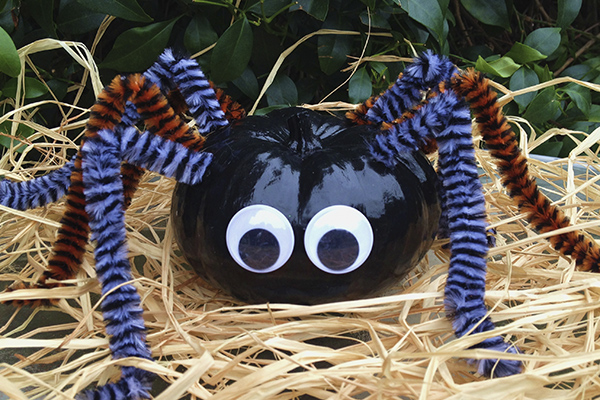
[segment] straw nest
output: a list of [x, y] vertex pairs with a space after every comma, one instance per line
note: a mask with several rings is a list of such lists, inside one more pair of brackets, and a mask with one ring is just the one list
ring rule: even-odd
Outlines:
[[[503, 189], [487, 152], [478, 150], [477, 157], [482, 169], [491, 226], [497, 230], [497, 247], [490, 250], [487, 301], [492, 319], [499, 325], [495, 332], [456, 339], [443, 311], [443, 290], [450, 256], [437, 241], [425, 260], [406, 279], [382, 297], [313, 306], [278, 304], [243, 305], [214, 289], [190, 272], [175, 245], [169, 222], [170, 199], [174, 181], [147, 174], [126, 216], [131, 257], [147, 323], [149, 344], [156, 362], [133, 359], [111, 361], [99, 305], [99, 285], [94, 278], [93, 261], [90, 251], [74, 287], [0, 294], [0, 301], [33, 296], [62, 298], [57, 308], [27, 312], [3, 307], [0, 325], [0, 348], [6, 362], [0, 365], [0, 390], [10, 398], [70, 399], [82, 388], [118, 378], [120, 365], [136, 365], [157, 373], [157, 399], [192, 398], [222, 400], [245, 399], [475, 399], [590, 399], [600, 395], [600, 340], [600, 276], [576, 271], [572, 260], [559, 256], [541, 236], [532, 231]], [[600, 138], [600, 130], [589, 134], [583, 142], [571, 131], [554, 129], [520, 144], [526, 153], [555, 135], [569, 135], [580, 144], [568, 159], [545, 163], [530, 159], [531, 171], [574, 221], [574, 226], [600, 236], [598, 171], [600, 160], [590, 147]], [[60, 202], [24, 213], [0, 206], [0, 278], [3, 283], [32, 282], [44, 271], [64, 204]], [[87, 113], [77, 105], [52, 102], [65, 117], [62, 126], [50, 129], [30, 121], [40, 103], [24, 105], [20, 94], [15, 101], [16, 110], [2, 116], [0, 120], [32, 126], [37, 132], [26, 140], [24, 152], [6, 151], [0, 159], [0, 174], [15, 180], [29, 179], [60, 167], [77, 144], [66, 137], [67, 132], [81, 132]], [[506, 378], [489, 380], [478, 376], [466, 358], [497, 358], [496, 352], [464, 350], [489, 336], [503, 334], [523, 351], [509, 357], [524, 361], [524, 373]], [[28, 56], [38, 51], [66, 51], [89, 71], [74, 91], [102, 89], [90, 51], [80, 44], [45, 39], [20, 50], [22, 65], [36, 70]], [[35, 148], [45, 156], [34, 166], [24, 161], [27, 153]], [[501, 102], [511, 101], [515, 93], [499, 88], [505, 94]], [[520, 130], [528, 121], [511, 119]], [[600, 87], [581, 82], [596, 91]], [[558, 79], [543, 85], [561, 84]]]

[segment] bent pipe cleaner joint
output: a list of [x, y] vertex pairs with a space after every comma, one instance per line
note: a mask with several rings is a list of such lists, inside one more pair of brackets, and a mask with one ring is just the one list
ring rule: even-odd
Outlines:
[[[457, 337], [494, 330], [484, 302], [488, 243], [485, 204], [475, 160], [471, 128], [471, 111], [500, 172], [504, 185], [537, 230], [546, 233], [569, 225], [568, 218], [539, 191], [517, 144], [516, 136], [506, 121], [486, 77], [474, 71], [459, 72], [448, 59], [427, 51], [418, 57], [385, 93], [371, 98], [341, 119], [297, 108], [274, 111], [263, 117], [246, 117], [243, 109], [208, 81], [194, 60], [177, 57], [168, 48], [146, 73], [115, 78], [99, 95], [90, 115], [79, 151], [71, 161], [50, 174], [24, 182], [0, 181], [0, 204], [20, 210], [42, 206], [66, 196], [67, 202], [47, 270], [33, 286], [17, 282], [9, 289], [62, 287], [61, 281], [74, 278], [80, 269], [88, 240], [95, 241], [95, 267], [104, 297], [101, 305], [112, 358], [138, 357], [151, 360], [139, 296], [133, 285], [126, 238], [125, 213], [145, 169], [177, 180], [171, 211], [178, 244], [198, 275], [246, 302], [278, 301], [311, 304], [373, 295], [405, 276], [425, 254], [436, 236], [448, 238], [451, 256], [445, 291], [445, 310]], [[153, 374], [135, 367], [125, 366], [119, 380], [79, 393], [78, 399], [149, 399]], [[600, 256], [598, 245], [578, 230], [550, 237], [553, 247], [574, 258], [581, 269], [598, 273]], [[520, 373], [521, 362], [499, 358], [472, 360], [481, 375], [500, 377]], [[498, 335], [472, 347], [517, 354], [518, 349]], [[13, 300], [13, 305], [48, 306], [56, 303], [48, 299]], [[422, 154], [439, 151], [437, 172]], [[180, 115], [186, 110], [196, 122], [196, 129], [189, 128]]]

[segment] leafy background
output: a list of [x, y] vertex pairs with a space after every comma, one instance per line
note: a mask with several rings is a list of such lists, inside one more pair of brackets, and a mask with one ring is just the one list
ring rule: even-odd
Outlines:
[[[18, 76], [23, 77], [27, 102], [51, 99], [68, 102], [82, 93], [75, 91], [84, 71], [70, 56], [59, 50], [34, 54], [23, 75], [17, 49], [42, 38], [51, 38], [81, 42], [91, 49], [98, 64], [103, 82], [108, 82], [115, 74], [144, 71], [166, 46], [196, 57], [210, 78], [249, 109], [257, 106], [259, 113], [278, 107], [324, 101], [359, 102], [387, 87], [404, 67], [400, 57], [409, 57], [426, 48], [448, 55], [461, 67], [474, 66], [513, 91], [565, 76], [600, 84], [600, 15], [598, 2], [594, 0], [538, 0], [526, 2], [505, 0], [90, 0], [0, 0], [0, 112], [5, 113], [13, 108]], [[598, 94], [578, 84], [566, 83], [523, 94], [505, 106], [506, 113], [522, 116], [530, 122], [529, 134], [544, 132], [552, 127], [589, 132], [600, 126], [600, 99]], [[557, 136], [535, 150], [547, 155], [566, 156], [575, 144], [566, 136]], [[42, 106], [34, 116], [35, 122], [45, 126], [59, 126], [62, 117], [52, 106]], [[0, 146], [10, 146], [11, 121], [0, 124]], [[15, 133], [23, 139], [34, 132], [32, 128], [20, 124]], [[92, 105], [91, 91], [85, 91], [79, 105]], [[284, 59], [279, 56], [292, 46], [296, 46]], [[263, 96], [261, 90], [268, 80], [271, 84]], [[278, 60], [282, 62], [275, 74], [271, 73]]]

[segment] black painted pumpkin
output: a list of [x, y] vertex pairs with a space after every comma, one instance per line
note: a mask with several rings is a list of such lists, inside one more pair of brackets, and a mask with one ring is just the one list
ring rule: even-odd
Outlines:
[[177, 241], [186, 258], [200, 276], [241, 300], [248, 302], [286, 302], [308, 304], [364, 297], [382, 290], [403, 277], [427, 252], [436, 233], [440, 212], [435, 173], [427, 159], [420, 153], [402, 155], [395, 168], [388, 168], [373, 158], [369, 145], [377, 130], [367, 125], [355, 126], [333, 117], [302, 109], [291, 108], [272, 112], [265, 116], [248, 117], [208, 136], [206, 150], [215, 156], [202, 183], [194, 186], [178, 184], [173, 196], [172, 215]]

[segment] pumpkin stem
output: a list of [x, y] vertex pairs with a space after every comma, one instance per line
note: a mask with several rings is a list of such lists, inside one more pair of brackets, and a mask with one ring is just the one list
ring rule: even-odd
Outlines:
[[301, 155], [309, 154], [317, 150], [322, 149], [322, 145], [319, 137], [315, 135], [314, 124], [309, 113], [305, 110], [300, 110], [287, 119], [287, 123], [289, 131], [289, 140], [288, 144], [291, 149]]

